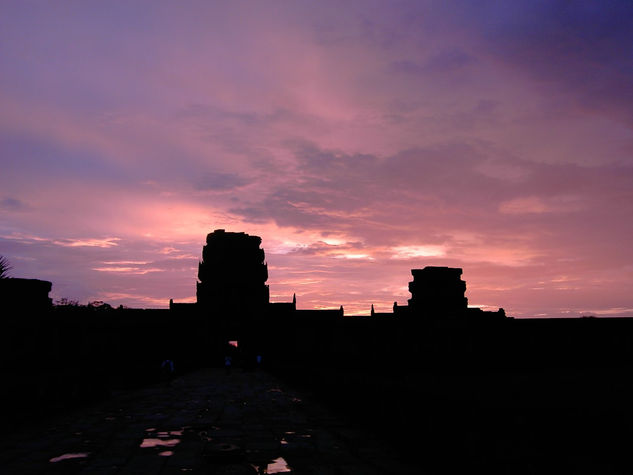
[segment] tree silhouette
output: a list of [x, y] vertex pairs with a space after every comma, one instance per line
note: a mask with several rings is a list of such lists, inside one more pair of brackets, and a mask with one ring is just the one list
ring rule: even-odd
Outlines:
[[8, 272], [12, 269], [12, 267], [9, 262], [7, 258], [3, 256], [0, 256], [0, 279], [4, 279], [9, 278]]

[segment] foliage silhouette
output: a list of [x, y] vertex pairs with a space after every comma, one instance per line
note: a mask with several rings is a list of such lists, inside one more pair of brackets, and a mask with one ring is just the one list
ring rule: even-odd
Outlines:
[[0, 256], [0, 279], [4, 279], [9, 278], [8, 272], [12, 269], [12, 267], [9, 262], [7, 258], [4, 256]]

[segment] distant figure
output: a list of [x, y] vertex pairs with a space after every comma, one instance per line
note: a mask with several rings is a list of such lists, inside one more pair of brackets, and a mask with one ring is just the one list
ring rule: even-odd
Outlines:
[[258, 354], [256, 357], [256, 366], [258, 369], [261, 365], [262, 360], [262, 356]]
[[174, 372], [174, 364], [172, 360], [166, 359], [161, 364], [161, 375], [163, 380], [165, 381], [169, 381], [173, 378]]
[[225, 357], [225, 366], [226, 374], [229, 374], [231, 371], [232, 361], [232, 357], [228, 355], [226, 356]]

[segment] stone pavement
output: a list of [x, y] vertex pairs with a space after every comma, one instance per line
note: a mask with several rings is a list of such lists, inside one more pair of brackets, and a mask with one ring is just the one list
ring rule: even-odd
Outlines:
[[353, 427], [318, 403], [284, 384], [269, 374], [261, 371], [245, 372], [235, 369], [228, 375], [221, 369], [205, 369], [174, 379], [171, 383], [117, 393], [111, 398], [16, 433], [3, 435], [0, 451], [0, 472], [10, 474], [66, 473], [105, 474], [253, 474], [278, 473], [328, 475], [357, 475], [421, 473], [419, 469], [406, 464], [379, 441]]

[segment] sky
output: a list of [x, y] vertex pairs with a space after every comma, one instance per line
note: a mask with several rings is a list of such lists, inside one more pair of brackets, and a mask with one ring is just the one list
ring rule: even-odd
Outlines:
[[197, 266], [206, 235], [218, 228], [261, 236], [268, 266], [271, 301], [290, 301], [296, 292], [298, 308], [345, 308], [345, 314], [367, 314], [372, 303], [377, 311], [390, 311], [394, 301], [406, 305], [411, 269], [432, 265], [462, 267], [470, 305], [493, 310], [502, 307], [514, 317], [633, 316], [633, 4], [629, 1], [250, 1], [23, 1], [0, 2], [0, 253], [12, 263], [11, 276], [51, 280], [52, 297], [153, 309], [195, 300]]

